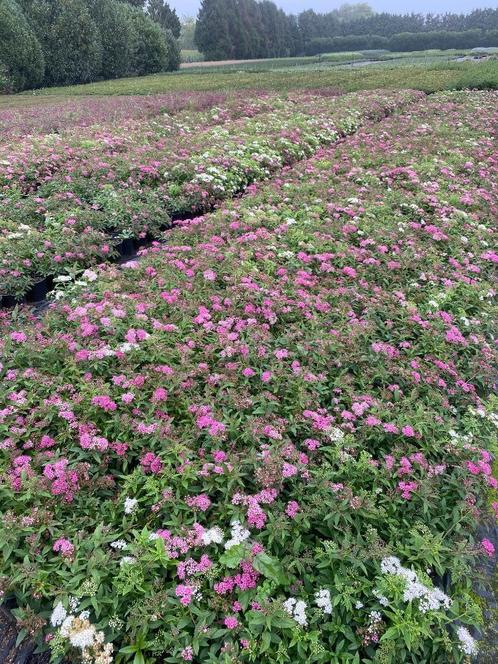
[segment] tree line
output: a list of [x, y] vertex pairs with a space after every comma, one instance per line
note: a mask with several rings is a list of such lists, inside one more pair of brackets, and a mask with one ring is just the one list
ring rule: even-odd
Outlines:
[[253, 0], [203, 0], [198, 15], [195, 31], [195, 43], [207, 60], [265, 58], [297, 55], [301, 48], [301, 41], [296, 16], [287, 15], [272, 2], [268, 0], [259, 1]]
[[375, 13], [367, 3], [346, 4], [335, 10], [321, 14], [309, 9], [296, 16], [286, 14], [269, 0], [202, 0], [195, 29], [195, 43], [207, 60], [243, 59], [294, 56], [304, 54], [312, 55], [325, 52], [358, 49], [421, 50], [428, 48], [471, 48], [477, 46], [498, 46], [498, 9], [488, 9], [476, 10], [468, 14], [447, 13], [443, 14], [403, 14]]
[[0, 90], [16, 91], [34, 87], [85, 83], [97, 80], [152, 73], [177, 69], [181, 60], [178, 42], [181, 26], [177, 15], [164, 0], [150, 0], [145, 9], [143, 0], [0, 0]]

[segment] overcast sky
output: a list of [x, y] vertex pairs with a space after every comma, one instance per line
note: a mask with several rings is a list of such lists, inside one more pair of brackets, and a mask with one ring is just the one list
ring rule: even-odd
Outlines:
[[[467, 12], [480, 7], [498, 8], [498, 0], [405, 0], [401, 3], [396, 0], [372, 0], [369, 4], [377, 11], [386, 11], [394, 13], [420, 12], [425, 13], [429, 12], [440, 13], [448, 11], [455, 12]], [[287, 13], [298, 13], [303, 10], [311, 8], [318, 12], [326, 12], [338, 7], [343, 4], [343, 0], [274, 0], [278, 6], [282, 7]], [[200, 4], [200, 0], [169, 0], [170, 5], [177, 9], [178, 15], [196, 15]], [[354, 0], [349, 0], [352, 4]]]

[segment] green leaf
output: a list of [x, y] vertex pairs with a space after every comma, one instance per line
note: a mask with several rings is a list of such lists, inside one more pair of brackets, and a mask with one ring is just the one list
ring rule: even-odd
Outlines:
[[245, 557], [247, 552], [246, 547], [242, 544], [238, 544], [228, 549], [225, 553], [220, 556], [219, 561], [220, 563], [229, 568], [236, 568]]
[[278, 584], [282, 585], [286, 583], [286, 577], [282, 569], [279, 561], [265, 553], [261, 552], [255, 556], [252, 563], [254, 568], [266, 577]]

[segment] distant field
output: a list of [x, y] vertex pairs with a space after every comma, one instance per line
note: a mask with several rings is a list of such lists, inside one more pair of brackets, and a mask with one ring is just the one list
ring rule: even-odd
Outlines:
[[398, 54], [395, 60], [376, 62], [370, 65], [354, 66], [355, 60], [348, 53], [349, 61], [336, 59], [336, 54], [320, 58], [301, 58], [273, 60], [232, 65], [200, 66], [177, 72], [105, 81], [84, 85], [47, 88], [12, 96], [0, 98], [0, 107], [10, 107], [25, 103], [26, 97], [89, 95], [144, 95], [185, 91], [213, 91], [228, 92], [243, 89], [257, 89], [280, 91], [296, 89], [310, 89], [333, 86], [345, 91], [381, 88], [414, 88], [430, 93], [438, 90], [472, 88], [494, 89], [498, 87], [498, 60], [494, 59], [479, 62], [448, 60], [448, 54], [442, 56], [429, 52], [424, 54]]
[[194, 63], [203, 61], [203, 55], [198, 51], [194, 49], [182, 49], [181, 56], [182, 66], [187, 63]]

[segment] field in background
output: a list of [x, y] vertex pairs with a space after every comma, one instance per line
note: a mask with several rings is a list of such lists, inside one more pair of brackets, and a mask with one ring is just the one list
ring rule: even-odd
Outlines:
[[187, 63], [200, 62], [204, 59], [202, 54], [198, 51], [194, 49], [182, 49], [181, 54], [181, 63]]
[[26, 104], [26, 98], [49, 96], [69, 97], [75, 95], [144, 95], [184, 91], [220, 91], [227, 92], [245, 89], [257, 89], [279, 91], [328, 87], [336, 87], [344, 91], [381, 88], [413, 88], [429, 93], [439, 90], [468, 88], [493, 89], [498, 88], [498, 60], [491, 56], [487, 59], [475, 62], [470, 52], [455, 51], [443, 52], [428, 51], [424, 52], [397, 54], [377, 54], [373, 63], [373, 55], [356, 53], [334, 54], [309, 58], [290, 58], [221, 65], [217, 63], [210, 66], [202, 65], [192, 66], [179, 72], [105, 81], [84, 85], [47, 88], [12, 96], [0, 97], [0, 107], [13, 107]]

